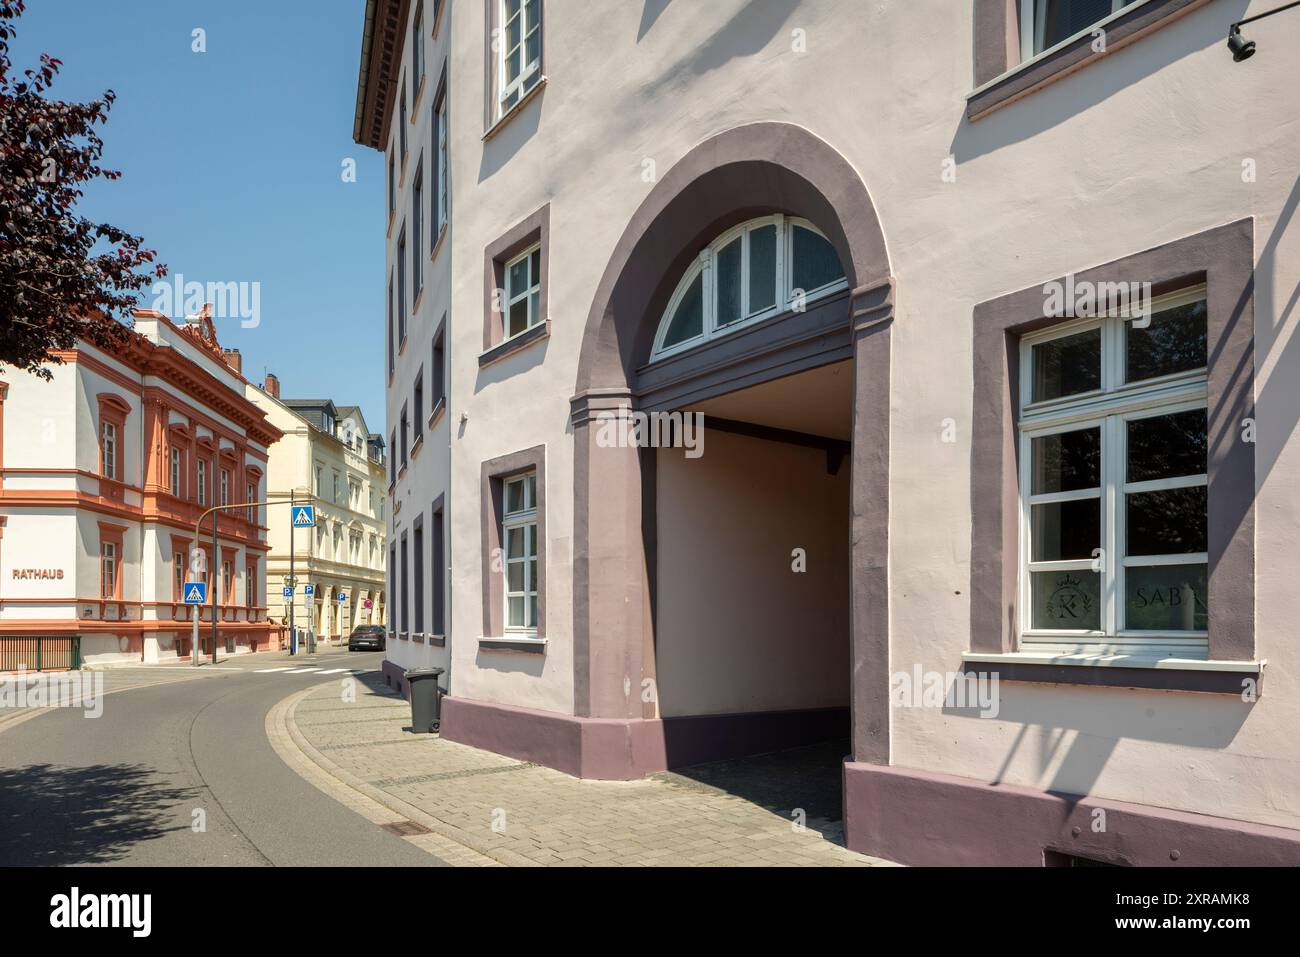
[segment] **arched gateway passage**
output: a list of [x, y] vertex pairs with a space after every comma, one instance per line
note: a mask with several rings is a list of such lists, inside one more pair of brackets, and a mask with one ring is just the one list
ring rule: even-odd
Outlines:
[[[662, 178], [629, 223], [602, 278], [587, 320], [572, 407], [575, 448], [574, 657], [575, 714], [581, 726], [579, 768], [584, 777], [626, 777], [781, 742], [782, 733], [795, 733], [790, 710], [818, 711], [818, 703], [850, 702], [854, 760], [887, 763], [887, 595], [889, 334], [893, 316], [891, 274], [883, 235], [866, 187], [841, 155], [806, 129], [765, 122], [727, 131], [694, 148]], [[801, 614], [819, 635], [804, 674], [772, 644], [743, 661], [735, 659], [747, 620], [688, 664], [680, 655], [705, 632], [717, 631], [716, 611], [683, 573], [682, 563], [696, 561], [699, 573], [726, 556], [714, 540], [741, 526], [726, 484], [753, 470], [783, 477], [750, 494], [752, 508], [799, 494], [806, 505], [790, 509], [820, 553], [844, 565], [796, 598], [782, 627], [797, 628]], [[735, 310], [714, 298], [706, 325], [720, 334], [697, 333], [690, 313], [670, 333], [663, 325], [725, 273], [722, 257], [745, 251], [744, 278], [761, 275], [745, 304], [764, 303], [769, 234], [755, 231], [772, 222], [789, 243], [830, 244], [844, 277], [793, 309], [785, 299], [732, 330], [719, 328]], [[625, 447], [597, 440], [609, 413], [622, 408], [641, 412], [700, 411], [717, 424], [716, 455], [693, 473], [679, 451]], [[776, 548], [795, 531], [770, 525], [766, 537], [736, 543], [737, 552]], [[682, 549], [682, 523], [694, 523], [714, 551]], [[748, 624], [771, 624], [757, 582]], [[761, 675], [764, 655], [803, 687], [781, 687], [782, 675]], [[696, 623], [671, 600], [694, 603], [709, 624]], [[718, 273], [694, 286], [702, 253]], [[781, 573], [790, 573], [799, 541], [790, 540]], [[738, 612], [744, 585], [733, 580], [729, 600]], [[672, 499], [674, 520], [665, 520], [664, 499]]]

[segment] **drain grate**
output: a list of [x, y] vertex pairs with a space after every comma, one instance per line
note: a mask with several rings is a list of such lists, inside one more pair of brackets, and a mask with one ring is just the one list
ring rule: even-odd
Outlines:
[[381, 825], [381, 829], [400, 837], [424, 835], [432, 833], [430, 828], [411, 820], [404, 820]]

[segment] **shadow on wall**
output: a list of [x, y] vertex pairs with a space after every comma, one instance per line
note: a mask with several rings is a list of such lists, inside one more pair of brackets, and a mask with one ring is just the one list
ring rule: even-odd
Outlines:
[[638, 43], [644, 38], [664, 11], [673, 0], [644, 0], [642, 15], [638, 31], [637, 39]]
[[[951, 154], [959, 164], [1030, 139], [1085, 112], [1187, 56], [1213, 46], [1222, 46], [1225, 59], [1230, 58], [1226, 46], [1228, 25], [1244, 16], [1250, 0], [1233, 0], [1229, 3], [1213, 2], [1159, 28], [1079, 70], [1077, 76], [1062, 77], [1044, 87], [971, 123], [964, 112], [951, 144]], [[1190, 110], [1197, 107], [1191, 99], [1181, 105]], [[1176, 100], [1169, 105], [1176, 109], [1180, 105]]]
[[[1031, 732], [1040, 735], [1036, 767], [1043, 774], [1065, 749], [1048, 789], [1059, 794], [1081, 794], [1090, 791], [1122, 738], [1203, 749], [1227, 749], [1242, 727], [1253, 705], [1235, 697], [1223, 696], [1142, 694], [1119, 689], [1098, 691], [1074, 698], [1058, 698], [1045, 708], [1038, 693], [1051, 690], [1013, 683], [1005, 687], [997, 720], [1021, 725], [992, 783], [1001, 783], [1015, 758], [1027, 746]], [[951, 144], [952, 155], [959, 164], [1029, 140], [1083, 113], [1189, 55], [1220, 46], [1225, 60], [1227, 26], [1247, 13], [1248, 0], [1210, 3], [1079, 71], [1081, 77], [1065, 77], [971, 124], [963, 114]], [[1281, 301], [1275, 295], [1278, 249], [1300, 206], [1300, 180], [1296, 180], [1266, 240], [1256, 235], [1254, 279], [1240, 294], [1228, 328], [1243, 320], [1247, 301], [1253, 293], [1255, 344], [1253, 363], [1256, 377], [1262, 369], [1286, 370], [1300, 367], [1300, 338], [1290, 326], [1300, 296], [1300, 285]], [[1256, 381], [1254, 408], [1266, 410], [1259, 442], [1255, 444], [1256, 489], [1265, 485], [1300, 418], [1300, 390], [1275, 371], [1265, 382]], [[1231, 421], [1209, 439], [1211, 457], [1221, 456], [1231, 444], [1242, 440], [1242, 423]], [[1169, 103], [1172, 109], [1201, 112], [1205, 106], [1197, 95]], [[1257, 215], [1247, 186], [1233, 219]], [[978, 719], [977, 710], [947, 707], [944, 714]], [[1225, 375], [1235, 381], [1244, 370], [1232, 368]], [[1042, 722], [1044, 711], [1053, 715], [1051, 724]], [[1026, 692], [1006, 695], [1006, 687]], [[1265, 657], [1265, 649], [1257, 647], [1257, 657]]]
[[[1300, 284], [1293, 289], [1280, 309], [1274, 294], [1278, 248], [1300, 205], [1300, 179], [1297, 179], [1269, 237], [1257, 251], [1255, 291], [1256, 344], [1254, 360], [1256, 379], [1256, 408], [1266, 410], [1267, 442], [1256, 444], [1256, 488], [1263, 487], [1276, 465], [1279, 455], [1300, 419], [1300, 389], [1296, 388], [1294, 378], [1278, 371], [1300, 369], [1300, 339], [1293, 325], [1287, 328], [1300, 299]], [[1258, 378], [1260, 370], [1267, 367], [1273, 370], [1266, 381], [1261, 384]], [[1267, 339], [1261, 344], [1260, 330], [1267, 330]]]
[[[1253, 705], [1236, 696], [1170, 695], [1158, 692], [1138, 694], [1126, 689], [1096, 689], [1085, 695], [1055, 696], [1055, 686], [1002, 682], [999, 688], [997, 722], [1020, 725], [1015, 738], [991, 783], [1002, 783], [1016, 755], [1026, 746], [1031, 727], [1040, 735], [1035, 765], [1038, 775], [1046, 771], [1064, 747], [1069, 747], [1046, 789], [1059, 794], [1089, 794], [1122, 738], [1189, 748], [1220, 750], [1229, 747], [1248, 717]], [[943, 714], [985, 721], [978, 708], [945, 705]], [[1045, 711], [1053, 715], [1051, 724], [1042, 721]]]
[[542, 677], [545, 663], [545, 655], [533, 653], [479, 648], [476, 657], [476, 667], [482, 671], [493, 671], [501, 673], [514, 673], [536, 678]]
[[99, 765], [69, 768], [43, 764], [0, 769], [0, 866], [63, 866], [113, 863], [123, 858], [133, 846], [190, 828], [190, 809], [197, 799], [198, 789], [171, 787], [154, 769], [140, 765]]
[[[531, 344], [512, 355], [507, 356], [485, 367], [479, 367], [475, 378], [474, 392], [476, 396], [494, 385], [511, 380], [542, 364], [549, 349], [550, 340], [546, 339]], [[500, 322], [500, 316], [495, 316], [493, 321]]]
[[[667, 89], [690, 84], [703, 75], [727, 66], [734, 59], [757, 55], [784, 29], [801, 0], [749, 0], [730, 19], [712, 32], [702, 44], [663, 69], [658, 80], [648, 83], [642, 92], [644, 97], [651, 98], [664, 93]], [[646, 31], [647, 17], [655, 6], [653, 16], [655, 20], [671, 0], [646, 0], [639, 39]]]
[[515, 109], [517, 114], [508, 120], [493, 136], [484, 143], [481, 155], [478, 183], [482, 184], [509, 163], [518, 152], [536, 133], [541, 123], [541, 113], [546, 92], [544, 88], [536, 91], [532, 101]]

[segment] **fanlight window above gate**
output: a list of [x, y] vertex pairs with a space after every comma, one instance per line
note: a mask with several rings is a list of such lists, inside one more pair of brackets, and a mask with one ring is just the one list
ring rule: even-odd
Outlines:
[[651, 357], [652, 361], [690, 348], [847, 287], [845, 273], [835, 249], [825, 236], [808, 221], [779, 215], [755, 219], [728, 230], [704, 249], [680, 281], [659, 324]]

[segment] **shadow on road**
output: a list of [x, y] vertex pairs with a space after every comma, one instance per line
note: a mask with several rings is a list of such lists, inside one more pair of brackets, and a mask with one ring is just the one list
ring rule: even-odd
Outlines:
[[198, 788], [175, 788], [164, 783], [154, 769], [140, 765], [95, 765], [87, 767], [61, 767], [39, 764], [13, 768], [0, 768], [0, 866], [55, 866], [111, 863], [122, 859], [133, 846], [188, 827], [188, 820], [172, 809], [180, 802], [188, 800], [197, 803]]

